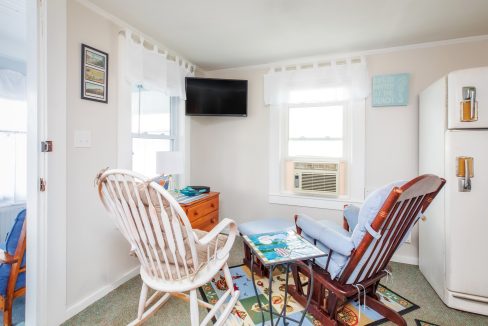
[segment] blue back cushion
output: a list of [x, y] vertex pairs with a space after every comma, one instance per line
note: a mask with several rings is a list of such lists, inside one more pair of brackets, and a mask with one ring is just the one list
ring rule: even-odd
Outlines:
[[6, 241], [6, 249], [9, 254], [14, 255], [16, 250], [22, 229], [26, 216], [26, 209], [25, 209], [20, 212], [19, 213], [16, 218], [13, 226], [9, 233], [8, 233]]
[[389, 184], [372, 192], [366, 199], [359, 211], [357, 224], [353, 231], [352, 235], [352, 239], [356, 249], [363, 238], [366, 232], [365, 224], [371, 225], [379, 210], [380, 210], [391, 191], [395, 187], [399, 187], [406, 183], [405, 181], [397, 181]]
[[[7, 251], [10, 255], [14, 255], [17, 247], [22, 229], [26, 216], [26, 210], [24, 209], [18, 214], [16, 218], [13, 226], [11, 230], [7, 236], [6, 242], [0, 244], [0, 248]], [[0, 295], [5, 296], [6, 294], [6, 290], [10, 274], [11, 266], [7, 264], [0, 264]], [[25, 286], [25, 273], [19, 273], [15, 289], [18, 289]], [[26, 256], [24, 254], [23, 260], [21, 266], [25, 266]]]

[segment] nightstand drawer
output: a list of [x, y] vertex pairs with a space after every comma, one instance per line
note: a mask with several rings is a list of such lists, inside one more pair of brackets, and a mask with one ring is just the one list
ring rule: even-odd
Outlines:
[[219, 205], [218, 197], [215, 197], [210, 200], [206, 201], [194, 206], [188, 208], [187, 215], [190, 221], [192, 222], [212, 212], [218, 211]]
[[204, 231], [208, 231], [212, 230], [214, 226], [218, 224], [219, 218], [219, 213], [218, 211], [214, 211], [204, 216], [197, 219], [192, 220], [191, 223], [192, 227], [196, 229], [199, 229]]

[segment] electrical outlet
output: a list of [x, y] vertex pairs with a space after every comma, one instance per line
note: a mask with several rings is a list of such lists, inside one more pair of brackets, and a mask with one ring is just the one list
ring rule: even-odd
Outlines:
[[74, 133], [74, 147], [77, 148], [87, 148], [91, 147], [91, 131], [87, 130], [76, 130]]

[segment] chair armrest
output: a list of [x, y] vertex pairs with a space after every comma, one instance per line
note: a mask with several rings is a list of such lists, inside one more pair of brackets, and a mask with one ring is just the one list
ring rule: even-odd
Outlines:
[[229, 226], [229, 233], [225, 244], [219, 251], [218, 249], [217, 258], [221, 259], [222, 258], [229, 253], [232, 247], [236, 237], [238, 233], [237, 225], [232, 219], [225, 218], [210, 231], [206, 235], [199, 239], [194, 233], [196, 245], [206, 246], [210, 244], [210, 242], [217, 238], [220, 233]]
[[0, 263], [11, 264], [17, 263], [18, 259], [11, 255], [7, 252], [4, 250], [0, 249]]
[[312, 238], [320, 242], [328, 248], [345, 256], [349, 256], [354, 248], [354, 244], [352, 240], [345, 230], [343, 230], [341, 226], [327, 220], [317, 221], [305, 215], [299, 215], [297, 219], [297, 226], [301, 228], [303, 233]]

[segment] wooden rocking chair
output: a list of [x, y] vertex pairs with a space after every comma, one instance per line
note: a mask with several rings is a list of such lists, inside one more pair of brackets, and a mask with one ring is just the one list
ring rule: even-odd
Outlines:
[[25, 295], [26, 291], [26, 210], [24, 209], [19, 212], [5, 242], [0, 244], [0, 310], [3, 310], [4, 318], [3, 326], [8, 326], [12, 325], [12, 312], [14, 299]]
[[[209, 232], [193, 230], [185, 213], [178, 203], [162, 186], [139, 174], [124, 170], [110, 170], [101, 172], [97, 177], [99, 195], [104, 205], [115, 218], [116, 223], [121, 232], [131, 245], [132, 251], [138, 258], [141, 264], [140, 273], [143, 282], [140, 298], [137, 318], [130, 325], [139, 325], [164, 304], [171, 295], [190, 302], [191, 326], [206, 325], [214, 319], [216, 325], [222, 325], [233, 318], [231, 312], [239, 296], [239, 291], [235, 290], [227, 262], [230, 250], [237, 234], [237, 226], [231, 219], [225, 219]], [[216, 303], [212, 305], [197, 298], [197, 289], [212, 279], [222, 269], [224, 273], [227, 290]], [[199, 320], [198, 304], [203, 306], [210, 311], [200, 324]], [[228, 236], [219, 234], [226, 228], [230, 229]], [[149, 288], [156, 291], [147, 299]]]
[[[445, 180], [433, 175], [422, 175], [400, 186], [390, 185], [379, 190], [368, 197], [360, 211], [356, 208], [356, 213], [352, 218], [345, 213], [343, 230], [326, 225], [299, 215], [295, 216], [297, 231], [324, 250], [329, 250], [328, 257], [320, 264], [314, 264], [314, 285], [312, 302], [308, 311], [325, 325], [340, 325], [337, 317], [346, 303], [360, 294], [360, 301], [379, 313], [397, 325], [407, 325], [401, 315], [380, 302], [376, 292], [381, 278], [387, 275], [386, 267], [392, 256], [418, 220], [444, 185]], [[295, 286], [289, 286], [289, 292], [300, 304], [305, 304], [307, 296], [304, 292], [304, 284], [300, 280], [299, 273], [309, 277], [308, 267], [301, 262], [292, 268]], [[310, 232], [324, 236], [320, 239], [310, 235], [305, 228]], [[312, 229], [307, 223], [315, 224]], [[340, 262], [344, 261], [343, 268]]]

